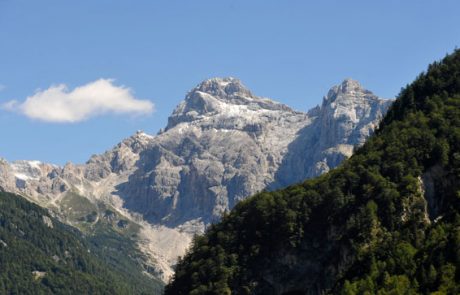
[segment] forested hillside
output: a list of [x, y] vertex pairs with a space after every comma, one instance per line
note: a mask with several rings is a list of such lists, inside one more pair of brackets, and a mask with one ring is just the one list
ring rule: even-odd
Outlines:
[[166, 288], [166, 294], [431, 294], [459, 294], [460, 288], [460, 50], [456, 51], [439, 62], [434, 63], [411, 84], [403, 90], [373, 137], [348, 160], [338, 168], [318, 178], [274, 192], [263, 192], [241, 202], [219, 223], [211, 227], [204, 236], [196, 237], [190, 252], [177, 264], [175, 278]]
[[[21, 197], [10, 193], [0, 192], [0, 294], [161, 294], [162, 285], [159, 281], [143, 274], [128, 256], [136, 253], [134, 248], [127, 242], [110, 244], [110, 240], [121, 239], [114, 233], [107, 233], [104, 239], [99, 238], [95, 240], [82, 236], [79, 231], [63, 224], [54, 218], [44, 209], [27, 201]], [[122, 252], [128, 249], [130, 253]]]

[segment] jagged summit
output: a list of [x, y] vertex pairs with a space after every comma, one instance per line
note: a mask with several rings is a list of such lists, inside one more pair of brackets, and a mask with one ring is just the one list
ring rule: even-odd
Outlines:
[[362, 85], [356, 80], [350, 78], [346, 78], [341, 84], [333, 86], [328, 92], [328, 94], [324, 97], [323, 102], [323, 107], [331, 104], [335, 102], [348, 101], [366, 101], [364, 100], [376, 101], [381, 99], [370, 91], [362, 87]]
[[172, 114], [168, 119], [168, 124], [165, 130], [168, 130], [180, 123], [198, 121], [203, 119], [222, 115], [228, 117], [252, 117], [254, 113], [261, 110], [266, 111], [296, 112], [285, 105], [271, 100], [253, 95], [250, 90], [243, 85], [240, 80], [230, 77], [226, 78], [214, 78], [203, 81], [190, 91], [185, 98], [175, 109]]
[[138, 141], [147, 141], [153, 139], [153, 136], [146, 133], [142, 130], [137, 130], [135, 134], [130, 137], [131, 138]]
[[190, 93], [200, 91], [214, 96], [221, 97], [231, 96], [238, 95], [249, 97], [253, 96], [251, 92], [243, 85], [239, 79], [231, 77], [226, 77], [222, 78], [217, 77], [209, 79], [202, 82], [193, 89]]
[[355, 80], [351, 78], [346, 78], [338, 87], [342, 92], [347, 93], [351, 93], [361, 91], [366, 91], [362, 86], [359, 81]]

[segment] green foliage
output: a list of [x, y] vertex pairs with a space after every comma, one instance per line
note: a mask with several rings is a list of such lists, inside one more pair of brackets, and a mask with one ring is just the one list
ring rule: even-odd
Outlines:
[[338, 168], [318, 178], [275, 192], [264, 192], [239, 203], [221, 222], [210, 227], [204, 236], [196, 237], [188, 254], [179, 261], [174, 279], [166, 288], [166, 294], [224, 294], [230, 291], [234, 294], [277, 294], [281, 292], [296, 294], [323, 292], [340, 294], [460, 294], [460, 51], [456, 51], [441, 62], [435, 63], [412, 84], [404, 89], [382, 122], [376, 134], [348, 160]]
[[[116, 255], [107, 255], [104, 251], [105, 247], [97, 247], [96, 243], [82, 236], [79, 231], [63, 224], [51, 217], [47, 211], [27, 201], [21, 197], [12, 194], [0, 192], [0, 294], [156, 294], [161, 294], [161, 283], [145, 276], [127, 260], [121, 258], [127, 252]], [[133, 250], [133, 245], [118, 243], [123, 245], [123, 250]], [[111, 238], [118, 237], [112, 233]]]
[[88, 199], [81, 196], [76, 193], [72, 192], [68, 192], [60, 201], [60, 208], [70, 220], [79, 220], [83, 221], [88, 218], [88, 216], [94, 215], [95, 211], [97, 211], [97, 207], [88, 200]]

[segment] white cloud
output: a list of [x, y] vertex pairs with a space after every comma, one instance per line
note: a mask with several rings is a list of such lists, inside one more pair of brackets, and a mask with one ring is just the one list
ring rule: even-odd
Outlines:
[[0, 92], [6, 89], [6, 86], [2, 84], [0, 84]]
[[151, 114], [154, 110], [154, 104], [147, 100], [141, 100], [134, 97], [131, 90], [123, 86], [115, 86], [112, 79], [100, 79], [76, 88], [70, 91], [65, 84], [53, 86], [43, 91], [39, 90], [33, 95], [28, 97], [25, 101], [21, 103], [14, 100], [8, 102], [2, 105], [2, 108], [10, 111], [15, 110], [31, 118], [49, 122], [66, 123], [73, 123], [83, 121], [92, 117], [108, 113], [123, 114]]

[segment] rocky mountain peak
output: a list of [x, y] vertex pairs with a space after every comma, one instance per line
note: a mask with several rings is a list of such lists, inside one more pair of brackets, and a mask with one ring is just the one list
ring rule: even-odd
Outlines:
[[181, 123], [198, 121], [215, 116], [222, 116], [235, 118], [238, 117], [253, 117], [254, 113], [261, 110], [268, 111], [277, 111], [295, 113], [292, 109], [283, 104], [275, 102], [269, 99], [260, 97], [254, 95], [236, 78], [229, 77], [225, 78], [214, 78], [203, 81], [190, 91], [185, 98], [175, 109], [173, 113], [168, 119], [168, 124], [165, 130], [166, 131]]
[[129, 138], [128, 137], [128, 141], [129, 139], [133, 141], [142, 143], [146, 144], [150, 142], [154, 137], [153, 136], [148, 134], [141, 130], [137, 130], [136, 133]]
[[339, 89], [344, 93], [351, 93], [356, 92], [365, 91], [365, 90], [359, 82], [350, 78], [346, 78], [339, 86]]
[[361, 84], [357, 81], [350, 78], [347, 78], [340, 84], [332, 87], [324, 98], [323, 101], [323, 106], [331, 104], [335, 102], [339, 102], [344, 100], [348, 101], [353, 100], [353, 101], [360, 100], [375, 100], [379, 98], [374, 95], [371, 91], [364, 89]]
[[238, 95], [243, 96], [252, 97], [251, 92], [242, 84], [240, 80], [232, 77], [225, 77], [223, 78], [213, 78], [206, 80], [202, 82], [191, 91], [191, 93], [197, 92], [197, 91], [209, 94], [218, 97], [223, 98], [225, 97]]
[[391, 104], [392, 100], [383, 99], [373, 94], [371, 91], [364, 89], [358, 81], [351, 79], [345, 79], [342, 83], [331, 88], [328, 93], [324, 98], [319, 115], [322, 128], [319, 137], [323, 146], [332, 146], [338, 142], [341, 144], [356, 145], [361, 145], [372, 132]]

